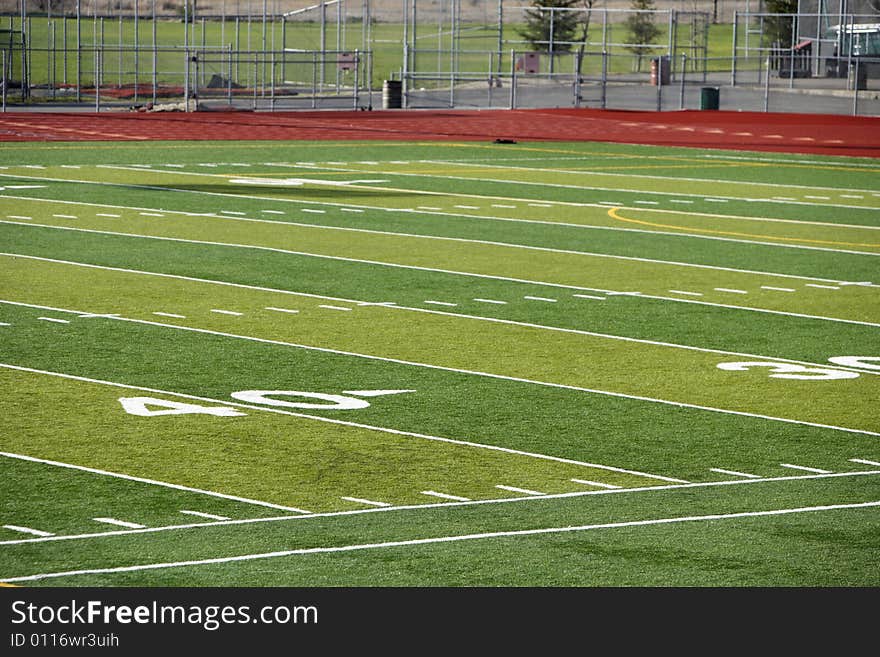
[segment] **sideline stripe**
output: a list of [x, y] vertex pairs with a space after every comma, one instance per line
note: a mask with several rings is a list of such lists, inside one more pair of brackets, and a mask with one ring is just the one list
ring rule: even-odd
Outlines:
[[[315, 518], [331, 518], [351, 515], [446, 508], [458, 506], [472, 506], [502, 504], [525, 504], [540, 500], [576, 498], [597, 495], [641, 493], [649, 493], [680, 489], [746, 485], [856, 476], [880, 476], [880, 470], [838, 473], [782, 476], [757, 479], [746, 479], [649, 486], [634, 488], [621, 488], [550, 494], [539, 498], [532, 496], [496, 498], [492, 499], [451, 501], [442, 503], [406, 505], [320, 513], [305, 515], [261, 517], [217, 522], [166, 526], [137, 530], [119, 531], [4, 541], [0, 541], [0, 545], [5, 545], [91, 539], [122, 535], [154, 533], [198, 528], [266, 523], [285, 521], [297, 521]], [[422, 491], [423, 494], [449, 499], [451, 496], [433, 491]]]
[[[0, 456], [75, 470], [132, 481], [211, 496], [286, 511], [301, 513], [305, 514], [310, 512], [299, 509], [251, 499], [247, 498], [229, 495], [191, 487], [118, 473], [84, 466], [75, 465], [56, 461], [7, 452], [0, 452]], [[10, 367], [1, 364], [0, 367]]]
[[300, 555], [336, 553], [375, 549], [403, 547], [477, 540], [545, 535], [631, 527], [638, 527], [695, 522], [778, 516], [794, 514], [871, 508], [880, 506], [880, 500], [871, 502], [804, 507], [723, 514], [661, 518], [564, 527], [556, 527], [435, 537], [410, 540], [298, 549], [209, 559], [78, 570], [39, 574], [19, 577], [0, 578], [7, 582], [22, 582], [82, 575], [108, 574], [240, 562]]

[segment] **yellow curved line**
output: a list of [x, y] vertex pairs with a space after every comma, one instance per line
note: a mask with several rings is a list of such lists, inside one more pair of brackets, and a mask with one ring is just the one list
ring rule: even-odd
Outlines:
[[608, 215], [615, 220], [642, 225], [650, 227], [685, 231], [689, 232], [760, 239], [815, 244], [876, 248], [880, 247], [880, 244], [873, 244], [842, 242], [786, 237], [781, 237], [769, 235], [761, 235], [727, 231], [700, 229], [691, 227], [661, 224], [623, 217], [617, 213], [621, 208], [615, 207], [608, 210]]

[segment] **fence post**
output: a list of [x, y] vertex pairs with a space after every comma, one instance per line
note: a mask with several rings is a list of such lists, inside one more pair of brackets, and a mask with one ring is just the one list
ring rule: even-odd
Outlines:
[[4, 50], [2, 53], [2, 80], [3, 78], [2, 93], [2, 112], [6, 113], [7, 97], [7, 61], [9, 52]]
[[190, 57], [188, 48], [184, 50], [185, 56], [184, 81], [184, 105], [185, 111], [188, 111], [189, 103], [189, 71]]
[[681, 67], [679, 109], [682, 110], [684, 109], [685, 85], [685, 81], [687, 66], [687, 54], [682, 52], [681, 61]]
[[601, 109], [606, 109], [606, 102], [607, 98], [606, 95], [608, 59], [608, 54], [606, 50], [603, 50], [602, 57], [601, 86]]
[[763, 111], [767, 112], [769, 108], [769, 97], [770, 75], [770, 57], [768, 56], [765, 61], [765, 68], [766, 66], [765, 75], [764, 94], [763, 105]]
[[95, 48], [94, 52], [95, 56], [95, 112], [100, 113], [100, 98], [101, 76], [101, 58], [102, 50], [99, 48]]
[[854, 90], [853, 103], [853, 115], [857, 117], [858, 111], [859, 83], [859, 70], [860, 58], [856, 57], [858, 58], [854, 58], [854, 66], [855, 82], [853, 85]]
[[734, 14], [731, 61], [731, 86], [736, 87], [737, 57], [737, 31], [739, 19], [739, 12], [735, 10]]
[[361, 62], [360, 57], [360, 51], [355, 48], [354, 57], [354, 108], [356, 111], [359, 107], [359, 95], [360, 73], [360, 66]]
[[511, 84], [509, 105], [509, 109], [515, 109], [516, 105], [516, 93], [517, 83], [515, 50], [511, 49]]

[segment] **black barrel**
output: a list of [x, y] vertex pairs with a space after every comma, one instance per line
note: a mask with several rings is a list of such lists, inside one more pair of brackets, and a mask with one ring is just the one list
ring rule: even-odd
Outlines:
[[396, 80], [385, 80], [383, 84], [383, 94], [382, 98], [383, 102], [383, 109], [397, 109], [402, 108], [402, 81]]
[[719, 88], [715, 87], [701, 87], [701, 99], [700, 110], [719, 110], [720, 98]]

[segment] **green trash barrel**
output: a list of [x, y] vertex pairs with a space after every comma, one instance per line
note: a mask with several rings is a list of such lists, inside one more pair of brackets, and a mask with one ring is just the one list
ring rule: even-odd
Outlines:
[[703, 87], [701, 90], [701, 97], [700, 110], [718, 110], [720, 97], [719, 88], [715, 87]]

